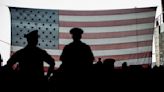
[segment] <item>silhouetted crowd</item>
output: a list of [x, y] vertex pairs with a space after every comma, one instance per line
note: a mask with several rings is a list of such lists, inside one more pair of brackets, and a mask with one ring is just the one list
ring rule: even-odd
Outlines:
[[[90, 92], [96, 91], [101, 92], [108, 91], [106, 92], [112, 91], [116, 91], [120, 90], [125, 91], [132, 91], [131, 89], [135, 90], [139, 89], [141, 92], [143, 88], [144, 89], [149, 89], [163, 83], [164, 74], [164, 67], [162, 66], [158, 67], [156, 66], [151, 69], [151, 65], [147, 65], [147, 67], [143, 67], [142, 65], [132, 65], [128, 66], [126, 62], [123, 63], [121, 67], [114, 67], [115, 59], [109, 58], [102, 61], [100, 58], [95, 62], [94, 56], [89, 46], [81, 41], [81, 36], [83, 32], [81, 28], [73, 28], [70, 32], [74, 41], [65, 46], [61, 55], [60, 59], [62, 63], [58, 69], [55, 69], [55, 61], [46, 51], [41, 49], [37, 47], [38, 39], [38, 32], [39, 31], [35, 30], [30, 33], [25, 35], [25, 38], [27, 38], [28, 45], [22, 49], [13, 54], [9, 60], [8, 60], [6, 65], [0, 67], [0, 81], [1, 85], [0, 88], [0, 92], [76, 92], [80, 92], [79, 91], [83, 92], [92, 91]], [[50, 65], [47, 72], [44, 71], [43, 61]]]
[[114, 90], [120, 90], [119, 87], [124, 87], [124, 91], [130, 88], [139, 89], [140, 89], [144, 88], [148, 86], [147, 90], [148, 89], [157, 85], [159, 85], [163, 86], [163, 82], [164, 74], [163, 76], [164, 71], [164, 67], [162, 66], [158, 67], [156, 66], [152, 68], [151, 67], [143, 68], [142, 65], [123, 66], [119, 68], [114, 68], [112, 63], [108, 63], [113, 61], [111, 60], [113, 59], [107, 59], [103, 61], [105, 62], [100, 62], [100, 61], [95, 64], [93, 64], [90, 68], [82, 70], [82, 69], [79, 70], [75, 68], [71, 68], [71, 70], [67, 70], [60, 68], [53, 71], [53, 75], [48, 78], [38, 79], [34, 79], [27, 76], [22, 77], [22, 75], [20, 75], [19, 69], [12, 70], [7, 67], [1, 67], [0, 72], [0, 82], [2, 86], [0, 87], [2, 91], [0, 92], [22, 92], [26, 91], [35, 92], [64, 92], [69, 91], [73, 92], [78, 91], [101, 91], [99, 92]]

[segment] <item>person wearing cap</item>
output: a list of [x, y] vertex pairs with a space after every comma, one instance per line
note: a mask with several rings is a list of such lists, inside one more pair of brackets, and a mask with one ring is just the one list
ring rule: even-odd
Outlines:
[[83, 32], [83, 30], [79, 28], [73, 28], [70, 30], [70, 34], [72, 35], [73, 42], [72, 42], [64, 47], [63, 51], [60, 57], [60, 59], [62, 62], [62, 67], [67, 68], [68, 71], [70, 69], [75, 70], [85, 70], [91, 67], [94, 60], [94, 57], [92, 52], [89, 46], [89, 45], [86, 44], [81, 41], [82, 36]]
[[[50, 76], [54, 69], [54, 64], [55, 66], [54, 60], [46, 51], [41, 49], [38, 46], [37, 48], [38, 39], [39, 35], [38, 37], [38, 30], [35, 30], [23, 36], [27, 39], [27, 43], [28, 43], [23, 49], [19, 50], [14, 54], [11, 57], [7, 62], [7, 66], [10, 67], [11, 67], [15, 64], [18, 63], [19, 68], [19, 72], [21, 81], [25, 81], [25, 83], [31, 82], [30, 85], [31, 85], [32, 82], [32, 85], [34, 85], [38, 82], [40, 85], [40, 82], [46, 78], [50, 77]], [[43, 62], [46, 62], [49, 66], [50, 64], [49, 70], [48, 68], [48, 72], [45, 78], [44, 73], [44, 69]], [[40, 88], [42, 88], [41, 86]], [[32, 80], [34, 81], [31, 81]]]

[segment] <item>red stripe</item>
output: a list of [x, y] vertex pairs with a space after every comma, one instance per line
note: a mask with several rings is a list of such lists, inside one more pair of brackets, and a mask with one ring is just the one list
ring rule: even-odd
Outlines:
[[48, 72], [48, 68], [50, 67], [44, 67], [44, 72]]
[[[117, 38], [122, 37], [133, 36], [140, 35], [149, 34], [153, 34], [154, 29], [153, 28], [151, 29], [147, 29], [141, 30], [131, 31], [117, 32], [111, 32], [97, 33], [84, 33], [82, 36], [83, 39], [93, 39], [108, 38]], [[72, 39], [71, 34], [67, 33], [59, 33], [59, 38], [66, 39], [71, 39], [71, 37]]]
[[[95, 57], [95, 60], [99, 60], [97, 59], [100, 58], [103, 60], [110, 58], [112, 58], [116, 60], [117, 61], [125, 60], [134, 59], [145, 58], [152, 57], [152, 52], [143, 52], [143, 53], [129, 54], [122, 55], [118, 55], [104, 56], [99, 56]], [[56, 55], [52, 55], [52, 56], [55, 60], [56, 61], [61, 61], [59, 60], [60, 56]]]
[[110, 15], [125, 14], [136, 13], [145, 12], [154, 11], [157, 9], [154, 7], [150, 7], [152, 8], [141, 8], [127, 9], [123, 9], [111, 10], [107, 10], [93, 11], [77, 11], [65, 10], [61, 10], [59, 11], [59, 15], [74, 16], [95, 16], [100, 15], [98, 16], [103, 15]]
[[[50, 67], [44, 66], [43, 70], [45, 71], [43, 72], [48, 72], [48, 68]], [[56, 70], [60, 67], [55, 67], [54, 70]]]
[[144, 68], [148, 68], [151, 67], [151, 63], [147, 64], [142, 64], [143, 69]]
[[145, 52], [143, 53], [131, 54], [119, 55], [105, 56], [103, 56], [95, 57], [96, 60], [98, 60], [98, 58], [102, 58], [102, 60], [109, 59], [107, 58], [112, 58], [116, 60], [117, 61], [125, 60], [132, 59], [146, 58], [152, 57], [152, 52]]
[[[122, 55], [118, 55], [104, 56], [97, 56], [96, 55], [95, 60], [98, 60], [98, 58], [102, 58], [102, 60], [110, 58], [116, 59], [114, 60], [118, 61], [132, 59], [136, 59], [143, 58], [152, 57], [152, 52], [145, 52], [143, 53], [129, 54]], [[54, 59], [56, 61], [60, 61], [60, 58], [59, 60], [60, 56], [56, 55], [51, 55]], [[14, 53], [13, 51], [12, 53]]]
[[[124, 43], [115, 44], [101, 45], [90, 45], [91, 49], [94, 50], [108, 50], [121, 49], [133, 48], [140, 47], [148, 46], [152, 46], [152, 40], [149, 40], [147, 41], [134, 42]], [[63, 50], [63, 49], [65, 45], [59, 45], [59, 49], [62, 50]]]
[[[123, 49], [134, 48], [138, 47], [151, 46], [152, 46], [152, 40], [149, 40], [147, 41], [134, 42], [124, 43], [114, 44], [100, 45], [90, 45], [91, 49], [94, 50], [108, 50]], [[59, 45], [59, 50], [63, 50], [65, 45]], [[16, 52], [13, 51], [11, 51], [11, 55], [12, 55]]]
[[[146, 69], [147, 68], [151, 67], [151, 63], [147, 63], [149, 64], [138, 64], [142, 66], [142, 68]], [[118, 67], [115, 67], [115, 69], [122, 69], [122, 66]]]
[[[152, 40], [150, 40], [146, 41], [134, 42], [124, 43], [114, 44], [100, 45], [90, 45], [91, 49], [94, 50], [108, 50], [121, 49], [136, 48], [137, 47], [152, 46]], [[59, 50], [63, 50], [65, 45], [59, 45]], [[16, 52], [13, 51], [12, 50], [10, 55], [12, 55]]]
[[144, 18], [136, 19], [122, 20], [110, 21], [96, 22], [68, 22], [60, 21], [60, 24], [59, 22], [60, 27], [104, 27], [109, 26], [107, 27], [112, 26], [119, 26], [128, 25], [137, 24], [146, 23], [150, 23], [154, 22], [154, 17], [150, 17], [148, 18]]

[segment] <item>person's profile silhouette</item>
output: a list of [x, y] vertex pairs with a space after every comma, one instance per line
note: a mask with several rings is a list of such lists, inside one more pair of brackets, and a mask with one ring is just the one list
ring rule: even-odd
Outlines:
[[19, 69], [20, 80], [24, 82], [20, 82], [23, 83], [29, 83], [30, 81], [30, 84], [35, 85], [36, 83], [40, 85], [41, 87], [41, 84], [37, 82], [40, 82], [46, 78], [44, 75], [44, 69], [43, 62], [45, 62], [49, 64], [50, 66], [48, 70], [47, 77], [49, 77], [52, 72], [53, 72], [55, 63], [53, 58], [44, 50], [43, 50], [38, 47], [37, 48], [38, 38], [38, 32], [39, 31], [35, 30], [29, 33], [24, 36], [27, 40], [28, 43], [26, 47], [17, 51], [18, 52], [14, 53], [8, 61], [7, 63], [7, 67], [11, 67], [15, 64], [18, 63]]
[[0, 53], [0, 69], [2, 67], [2, 63], [3, 61]]
[[94, 58], [93, 54], [89, 46], [89, 45], [86, 44], [81, 41], [82, 36], [83, 32], [83, 30], [79, 28], [73, 28], [70, 30], [70, 34], [72, 35], [73, 42], [72, 42], [64, 47], [63, 51], [60, 57], [60, 61], [61, 60], [64, 67], [69, 69], [72, 68], [80, 69], [84, 69], [88, 68], [92, 65]]

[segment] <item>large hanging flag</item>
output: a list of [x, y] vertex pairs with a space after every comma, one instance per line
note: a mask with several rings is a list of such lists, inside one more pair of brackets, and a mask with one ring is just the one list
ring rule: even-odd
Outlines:
[[56, 61], [56, 67], [59, 67], [60, 63], [59, 58], [65, 45], [69, 44], [72, 40], [71, 36], [69, 33], [70, 29], [74, 27], [79, 27], [83, 29], [84, 33], [82, 37], [82, 41], [89, 45], [90, 45], [96, 59], [101, 57], [103, 60], [108, 58], [112, 58], [116, 60], [115, 66], [121, 66], [123, 62], [127, 62], [129, 66], [130, 65], [140, 65], [140, 64], [144, 65], [151, 64], [152, 60], [152, 42], [153, 38], [154, 24], [156, 9], [155, 7], [142, 8], [124, 9], [109, 10], [87, 11], [82, 11], [60, 10], [50, 10], [40, 9], [20, 8], [10, 7], [11, 15], [11, 33], [12, 31], [11, 40], [11, 52], [13, 53], [27, 45], [26, 39], [22, 36], [34, 30], [39, 30], [39, 34], [40, 36], [38, 46], [41, 48], [46, 50]]

